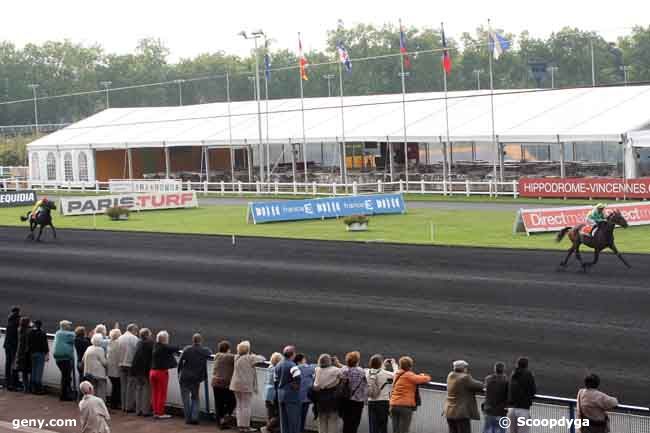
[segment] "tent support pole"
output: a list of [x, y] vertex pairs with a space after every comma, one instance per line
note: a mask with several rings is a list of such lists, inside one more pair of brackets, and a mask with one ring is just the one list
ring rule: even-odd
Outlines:
[[166, 179], [170, 178], [171, 165], [170, 158], [170, 154], [169, 149], [163, 142], [164, 147], [165, 167], [165, 175]]
[[127, 151], [128, 169], [128, 173], [129, 179], [133, 179], [134, 177], [133, 170], [133, 166], [132, 149], [127, 147]]
[[291, 149], [291, 154], [292, 174], [292, 182], [295, 183], [296, 181], [296, 171], [295, 150], [294, 145], [291, 140], [290, 138], [289, 141], [289, 145]]
[[209, 182], [210, 166], [209, 150], [208, 146], [203, 146], [204, 151], [204, 155], [205, 175], [206, 173], [205, 178], [206, 182]]
[[559, 144], [560, 152], [560, 176], [561, 178], [565, 178], [566, 176], [565, 159], [565, 146], [564, 142], [562, 142], [561, 143], [559, 133], [557, 136], [557, 143]]
[[390, 140], [390, 137], [387, 136], [387, 156], [389, 160], [389, 167], [390, 179], [391, 183], [394, 182], [394, 174], [393, 159], [393, 155], [392, 144]]

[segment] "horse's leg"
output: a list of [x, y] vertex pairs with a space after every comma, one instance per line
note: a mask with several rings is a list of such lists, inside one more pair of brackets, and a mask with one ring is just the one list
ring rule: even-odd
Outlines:
[[617, 249], [614, 243], [613, 242], [610, 246], [610, 248], [629, 270], [631, 267], [631, 265], [624, 259], [622, 255]]
[[575, 251], [575, 244], [573, 244], [569, 250], [565, 258], [560, 264], [560, 266], [565, 267], [567, 266], [568, 261]]
[[596, 248], [595, 250], [594, 248], [594, 258], [592, 262], [590, 263], [585, 263], [585, 270], [586, 270], [597, 263], [599, 259], [599, 256], [601, 249]]
[[40, 225], [40, 228], [39, 233], [36, 240], [39, 241], [40, 241], [42, 233], [43, 233], [43, 225]]
[[574, 245], [575, 249], [575, 253], [576, 257], [580, 264], [582, 268], [582, 269], [586, 271], [586, 266], [582, 259], [579, 249], [580, 247], [580, 242], [577, 240], [576, 240]]
[[52, 230], [54, 239], [56, 239], [56, 230], [53, 224], [51, 223], [49, 224]]

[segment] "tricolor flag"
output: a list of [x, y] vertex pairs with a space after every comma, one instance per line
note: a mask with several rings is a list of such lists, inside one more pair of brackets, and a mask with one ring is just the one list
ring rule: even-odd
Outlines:
[[503, 37], [495, 31], [490, 29], [488, 34], [489, 42], [489, 48], [492, 53], [495, 60], [498, 60], [503, 53], [510, 48], [510, 42]]
[[299, 59], [300, 75], [302, 80], [307, 81], [308, 79], [307, 70], [306, 70], [308, 66], [308, 62], [306, 58], [303, 53], [302, 41], [301, 40], [300, 33], [298, 34], [299, 40]]
[[448, 76], [451, 72], [452, 66], [452, 61], [448, 49], [445, 35], [444, 28], [441, 23], [441, 33], [443, 52], [441, 62], [442, 60], [442, 66]]
[[265, 53], [264, 57], [265, 77], [267, 81], [269, 81], [271, 76], [271, 68], [272, 66], [271, 59], [268, 48], [268, 42], [265, 42]]
[[341, 62], [344, 66], [347, 72], [351, 72], [352, 68], [352, 66], [348, 51], [345, 47], [342, 42], [338, 42], [336, 46], [339, 56]]
[[400, 25], [400, 52], [402, 55], [404, 63], [405, 68], [410, 68], [411, 65], [408, 53], [406, 42], [406, 36], [400, 19], [399, 27]]

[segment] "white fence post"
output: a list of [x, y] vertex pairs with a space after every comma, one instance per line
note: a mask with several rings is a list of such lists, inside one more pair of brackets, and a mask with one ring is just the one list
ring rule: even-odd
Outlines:
[[471, 194], [470, 193], [470, 183], [469, 179], [466, 179], [465, 184], [466, 191], [466, 195], [468, 198]]
[[513, 186], [513, 198], [518, 198], [518, 185], [517, 180], [513, 180], [512, 182]]
[[335, 197], [337, 194], [337, 184], [338, 183], [334, 182], [332, 184], [332, 193]]
[[96, 179], [95, 184], [95, 192], [98, 193], [99, 193], [99, 183]]
[[399, 192], [402, 193], [404, 192], [404, 189], [403, 180], [400, 179], [399, 182]]
[[275, 195], [278, 195], [279, 193], [279, 185], [278, 181], [275, 181], [274, 184]]
[[354, 196], [358, 195], [358, 185], [356, 181], [354, 181], [352, 187], [353, 187], [352, 190]]
[[238, 193], [241, 195], [243, 191], [243, 186], [241, 181], [238, 181]]
[[446, 196], [447, 194], [447, 182], [445, 178], [443, 178], [442, 183], [443, 189], [442, 187], [443, 193], [443, 195]]
[[424, 179], [421, 179], [421, 194], [424, 194], [425, 192], [425, 183]]
[[314, 196], [317, 195], [317, 186], [316, 182], [312, 182], [312, 192]]

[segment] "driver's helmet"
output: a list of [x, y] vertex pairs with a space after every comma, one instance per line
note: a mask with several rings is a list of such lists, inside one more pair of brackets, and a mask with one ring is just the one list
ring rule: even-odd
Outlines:
[[605, 209], [607, 205], [603, 203], [598, 203], [596, 206], [597, 209], [601, 210]]

